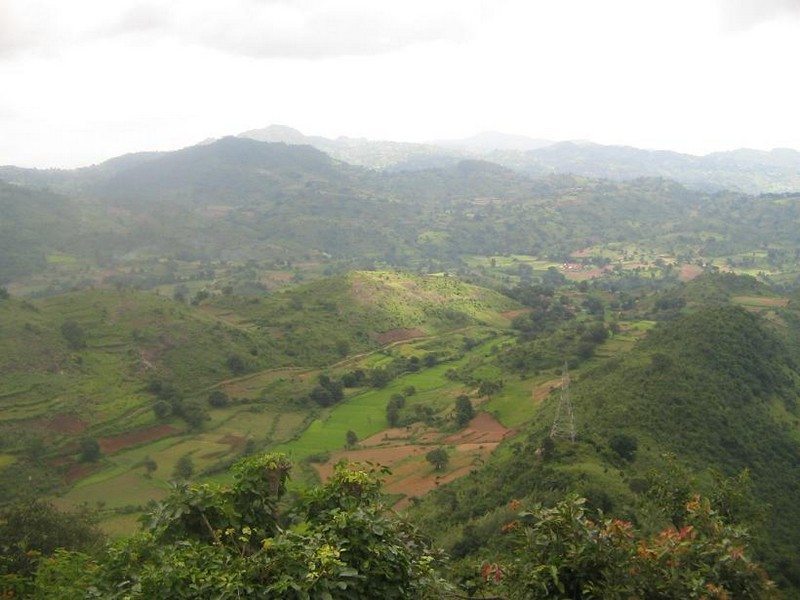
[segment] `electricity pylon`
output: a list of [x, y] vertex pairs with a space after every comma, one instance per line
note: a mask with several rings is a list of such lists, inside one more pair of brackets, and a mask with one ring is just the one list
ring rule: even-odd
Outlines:
[[562, 379], [559, 402], [550, 433], [550, 438], [566, 438], [573, 442], [575, 441], [575, 429], [573, 408], [569, 390], [570, 380], [566, 362], [562, 374]]

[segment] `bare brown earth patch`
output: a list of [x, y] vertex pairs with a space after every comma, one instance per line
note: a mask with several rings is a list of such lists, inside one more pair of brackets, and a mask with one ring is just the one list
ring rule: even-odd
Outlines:
[[491, 415], [489, 413], [481, 412], [472, 419], [466, 428], [455, 434], [448, 436], [444, 441], [449, 444], [456, 444], [468, 442], [476, 443], [477, 442], [485, 443], [492, 442], [498, 443], [504, 439], [514, 434], [514, 430], [509, 429], [504, 426]]
[[402, 328], [394, 329], [375, 335], [375, 339], [379, 344], [384, 345], [426, 336], [427, 334], [419, 328], [412, 328], [408, 329]]
[[[403, 498], [397, 503], [396, 508], [401, 508], [407, 505], [411, 497], [421, 496], [439, 485], [466, 475], [479, 464], [505, 439], [516, 432], [498, 422], [491, 414], [481, 412], [463, 430], [449, 435], [418, 423], [408, 427], [386, 429], [362, 441], [357, 448], [332, 453], [328, 462], [313, 465], [321, 479], [325, 480], [332, 474], [334, 465], [342, 459], [361, 462], [368, 462], [389, 467], [393, 472], [386, 478], [385, 489], [392, 494], [402, 494]], [[426, 453], [438, 446], [449, 447], [450, 460], [446, 471], [435, 471], [425, 458]]]
[[520, 309], [505, 311], [500, 313], [500, 316], [509, 320], [511, 320], [519, 316], [530, 313], [533, 310], [530, 308], [524, 308]]
[[227, 434], [219, 439], [217, 443], [229, 445], [232, 450], [237, 450], [243, 448], [246, 444], [247, 440], [245, 437], [232, 434]]
[[540, 384], [533, 389], [532, 394], [532, 399], [534, 403], [538, 403], [545, 399], [552, 391], [561, 387], [562, 381], [561, 377]]
[[582, 281], [601, 277], [610, 268], [598, 268], [596, 267], [585, 270], [570, 270], [565, 272], [565, 276], [572, 281]]
[[88, 423], [79, 418], [75, 415], [70, 413], [60, 413], [40, 423], [46, 428], [57, 433], [73, 435], [82, 433], [87, 428]]
[[101, 451], [105, 454], [112, 454], [123, 449], [158, 440], [172, 435], [180, 431], [171, 425], [155, 425], [150, 427], [129, 432], [116, 436], [101, 438], [98, 441]]
[[71, 484], [86, 477], [98, 469], [98, 465], [89, 464], [87, 463], [73, 463], [68, 466], [64, 475], [64, 479], [67, 484]]
[[682, 281], [688, 281], [693, 279], [702, 274], [703, 270], [700, 266], [692, 264], [681, 264], [679, 272], [679, 279]]
[[[447, 471], [437, 472], [424, 460], [404, 465], [405, 469], [397, 475], [401, 476], [393, 481], [387, 482], [386, 491], [393, 494], [401, 494], [405, 496], [395, 504], [394, 508], [399, 510], [405, 508], [413, 497], [420, 497], [439, 486], [469, 474], [483, 460], [479, 454], [452, 453], [450, 457], [449, 467]], [[488, 455], [491, 449], [487, 448], [483, 454]]]
[[737, 303], [754, 307], [786, 307], [789, 302], [789, 298], [773, 297], [749, 296], [737, 296], [732, 299]]

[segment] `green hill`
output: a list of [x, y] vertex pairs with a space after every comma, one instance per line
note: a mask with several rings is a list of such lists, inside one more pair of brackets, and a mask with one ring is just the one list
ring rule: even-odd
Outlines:
[[[587, 496], [593, 507], [645, 524], [653, 522], [640, 495], [648, 488], [652, 470], [669, 472], [668, 452], [674, 454], [687, 475], [672, 481], [672, 486], [693, 486], [713, 497], [724, 493], [712, 476], [712, 470], [730, 478], [747, 468], [752, 479], [752, 513], [765, 512], [765, 520], [751, 520], [758, 550], [782, 585], [800, 585], [798, 535], [800, 515], [795, 499], [800, 490], [800, 436], [797, 391], [800, 378], [797, 357], [783, 339], [798, 336], [798, 330], [779, 325], [740, 307], [726, 304], [698, 308], [660, 325], [630, 351], [597, 363], [589, 370], [582, 370], [572, 388], [578, 436], [575, 444], [560, 439], [550, 450], [545, 443], [555, 410], [556, 394], [542, 404], [526, 435], [496, 454], [490, 463], [470, 477], [438, 490], [422, 502], [416, 514], [456, 556], [488, 556], [503, 549], [498, 527], [508, 518], [507, 503], [513, 499], [554, 502], [571, 489]], [[625, 459], [623, 446], [634, 449]]]
[[[92, 290], [69, 293], [32, 302], [12, 298], [0, 301], [0, 428], [2, 435], [0, 478], [9, 499], [19, 491], [13, 479], [27, 466], [41, 490], [56, 488], [77, 454], [76, 440], [91, 437], [110, 449], [137, 444], [134, 438], [153, 439], [212, 430], [246, 410], [265, 410], [275, 416], [285, 413], [285, 435], [291, 435], [317, 407], [306, 398], [314, 381], [282, 375], [318, 369], [355, 354], [372, 352], [395, 342], [427, 337], [470, 326], [508, 324], [501, 313], [519, 307], [512, 299], [444, 276], [417, 276], [388, 272], [356, 272], [346, 276], [323, 279], [284, 292], [255, 299], [216, 295], [190, 305], [145, 292]], [[211, 389], [240, 378], [248, 379], [247, 391], [238, 392], [230, 408], [215, 410], [206, 403]], [[226, 432], [243, 440], [249, 426], [244, 418], [239, 429], [233, 425]]]
[[[691, 262], [729, 261], [731, 265], [756, 265], [756, 252], [772, 265], [796, 264], [797, 222], [800, 204], [796, 195], [755, 197], [727, 192], [710, 194], [691, 190], [669, 180], [651, 178], [620, 182], [561, 175], [533, 179], [489, 162], [468, 160], [446, 167], [410, 172], [377, 172], [339, 162], [309, 146], [263, 143], [248, 139], [228, 138], [172, 152], [121, 157], [91, 168], [64, 172], [0, 169], [0, 176], [30, 187], [3, 186], [3, 194], [19, 197], [13, 210], [5, 209], [2, 225], [13, 264], [0, 263], [0, 281], [7, 282], [57, 268], [45, 260], [47, 254], [65, 254], [78, 264], [67, 280], [74, 284], [106, 278], [110, 267], [127, 276], [133, 269], [144, 277], [128, 279], [140, 283], [156, 269], [155, 261], [165, 257], [204, 272], [215, 262], [228, 269], [232, 264], [293, 263], [298, 271], [318, 269], [321, 263], [344, 270], [378, 264], [435, 270], [438, 266], [463, 267], [467, 257], [509, 254], [545, 257], [564, 262], [573, 251], [605, 244], [629, 244]], [[55, 190], [65, 196], [47, 196], [53, 209], [44, 214], [30, 198], [46, 196], [32, 187]], [[21, 269], [15, 256], [27, 257]]]

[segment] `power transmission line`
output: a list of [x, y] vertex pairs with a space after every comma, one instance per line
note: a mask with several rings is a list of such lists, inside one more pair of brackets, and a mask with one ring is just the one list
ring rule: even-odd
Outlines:
[[565, 438], [573, 442], [575, 441], [575, 429], [573, 408], [570, 396], [570, 380], [567, 363], [565, 363], [562, 375], [562, 379], [559, 402], [550, 433], [550, 438]]

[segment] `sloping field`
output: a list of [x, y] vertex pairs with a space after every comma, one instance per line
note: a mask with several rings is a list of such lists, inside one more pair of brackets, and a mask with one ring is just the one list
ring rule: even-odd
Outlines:
[[[416, 424], [410, 427], [386, 429], [368, 438], [356, 448], [333, 452], [325, 463], [313, 465], [322, 480], [330, 476], [336, 463], [343, 459], [362, 462], [368, 462], [389, 467], [392, 473], [386, 477], [386, 492], [403, 496], [396, 505], [399, 509], [406, 506], [410, 498], [421, 496], [440, 484], [468, 474], [472, 467], [479, 464], [504, 440], [514, 435], [515, 431], [505, 427], [489, 414], [481, 411], [462, 431], [450, 434]], [[425, 460], [425, 454], [436, 447], [447, 448], [450, 458], [447, 467], [438, 472]]]

